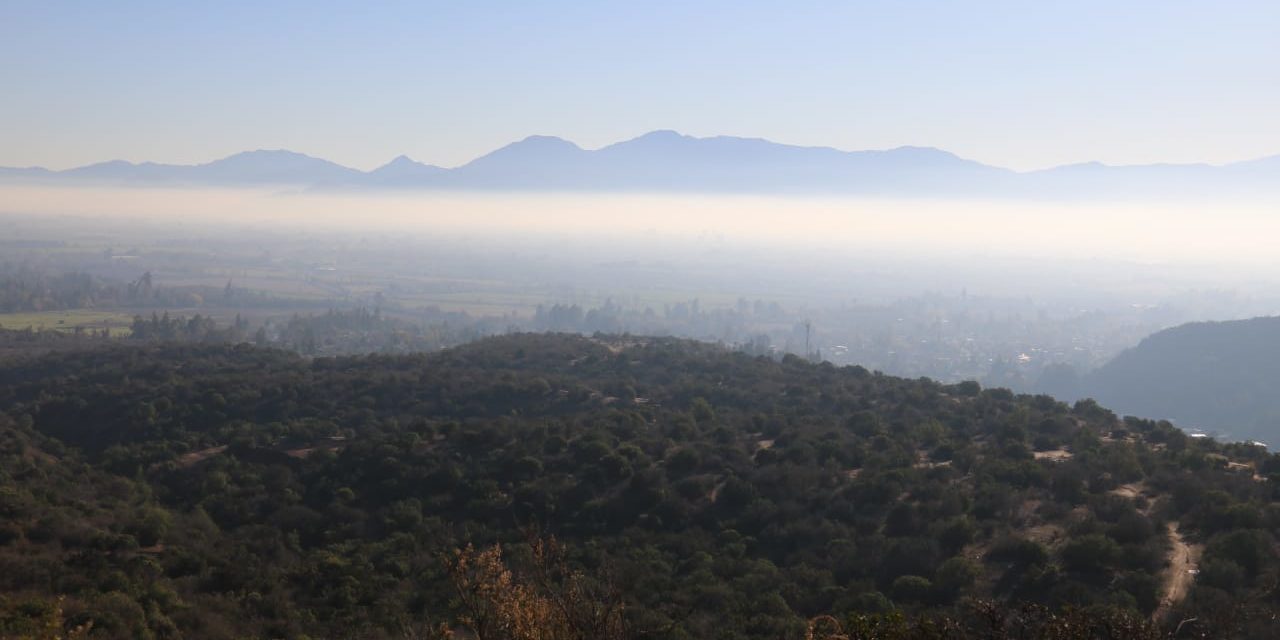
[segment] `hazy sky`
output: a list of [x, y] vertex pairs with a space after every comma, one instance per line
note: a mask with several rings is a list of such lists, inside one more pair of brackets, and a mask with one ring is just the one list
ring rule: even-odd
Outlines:
[[367, 170], [400, 154], [449, 167], [529, 134], [560, 135], [591, 149], [661, 127], [699, 136], [729, 134], [851, 149], [928, 144], [992, 164], [1024, 169], [1095, 159], [1113, 163], [1227, 161], [1280, 153], [1280, 1], [1259, 1], [883, 2], [549, 2], [172, 2], [2, 0], [0, 9], [0, 165], [66, 167], [113, 158], [193, 163], [256, 148], [289, 148]]

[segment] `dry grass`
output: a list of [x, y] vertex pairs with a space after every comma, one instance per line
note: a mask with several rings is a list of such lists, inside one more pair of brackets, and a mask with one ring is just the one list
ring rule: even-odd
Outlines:
[[0, 328], [14, 330], [32, 329], [71, 332], [77, 328], [99, 331], [107, 328], [113, 336], [127, 336], [130, 332], [133, 316], [129, 314], [111, 311], [80, 309], [76, 310], [0, 314]]

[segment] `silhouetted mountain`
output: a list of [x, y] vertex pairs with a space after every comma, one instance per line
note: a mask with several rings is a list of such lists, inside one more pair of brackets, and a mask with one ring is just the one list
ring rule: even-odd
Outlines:
[[566, 140], [549, 136], [532, 136], [508, 145], [450, 171], [449, 186], [501, 188], [559, 188], [581, 183], [589, 184], [590, 174], [586, 173], [591, 153]]
[[505, 147], [452, 171], [449, 182], [458, 186], [477, 187], [592, 190], [629, 190], [746, 192], [802, 190], [809, 191], [895, 191], [905, 187], [944, 187], [963, 189], [967, 181], [986, 179], [1009, 173], [933, 149], [905, 147], [888, 151], [845, 152], [829, 148], [801, 147], [779, 144], [760, 139], [728, 137], [696, 138], [669, 131], [658, 131], [591, 152], [556, 137], [533, 136]]
[[39, 167], [13, 168], [0, 167], [0, 179], [11, 178], [23, 179], [40, 178], [46, 178], [54, 173], [47, 169]]
[[222, 159], [199, 165], [170, 165], [147, 162], [136, 164], [121, 160], [104, 162], [59, 172], [49, 172], [44, 175], [57, 179], [70, 179], [84, 181], [152, 185], [163, 184], [190, 185], [288, 184], [305, 185], [317, 185], [343, 183], [366, 174], [322, 159], [284, 150], [258, 150], [239, 153]]
[[121, 160], [113, 160], [53, 173], [58, 177], [66, 177], [75, 179], [108, 182], [142, 182], [181, 181], [192, 167], [177, 165], [165, 165], [148, 162], [137, 164]]
[[1079, 391], [1120, 412], [1175, 421], [1179, 426], [1219, 432], [1235, 439], [1256, 439], [1273, 444], [1280, 443], [1280, 329], [1280, 317], [1264, 317], [1240, 321], [1191, 323], [1156, 333], [1135, 347], [1122, 353], [1103, 367], [1081, 378]]
[[1061, 197], [1140, 196], [1162, 195], [1172, 197], [1223, 194], [1248, 194], [1260, 192], [1280, 193], [1273, 183], [1275, 177], [1280, 176], [1280, 165], [1257, 164], [1253, 170], [1248, 166], [1260, 161], [1252, 161], [1217, 167], [1207, 164], [1161, 164], [1116, 166], [1095, 162], [1068, 165], [1021, 175], [1020, 190]]
[[403, 155], [397, 157], [390, 162], [368, 173], [365, 182], [383, 186], [411, 186], [417, 184], [422, 184], [447, 173], [446, 169], [436, 166], [417, 162]]
[[728, 137], [695, 138], [672, 131], [656, 131], [596, 150], [588, 150], [555, 136], [532, 136], [503, 147], [452, 170], [420, 163], [402, 156], [368, 173], [289, 151], [252, 151], [200, 165], [135, 164], [117, 160], [59, 172], [36, 169], [0, 169], [0, 179], [190, 185], [280, 184], [307, 187], [461, 189], [494, 191], [513, 190], [696, 192], [729, 193], [851, 193], [873, 195], [1087, 198], [1280, 195], [1280, 155], [1218, 167], [1206, 164], [1110, 166], [1099, 163], [1084, 163], [1025, 173], [985, 165], [936, 148], [910, 146], [878, 151], [842, 151], [834, 148], [793, 146], [756, 138]]
[[192, 168], [191, 173], [201, 180], [216, 183], [318, 184], [339, 183], [365, 175], [360, 172], [329, 161], [285, 150], [260, 150], [239, 153], [226, 158]]
[[846, 152], [826, 147], [803, 147], [773, 143], [764, 139], [730, 137], [696, 138], [669, 131], [658, 131], [595, 151], [598, 167], [606, 168], [605, 185], [663, 190], [706, 190], [740, 192], [771, 191], [834, 191], [889, 192], [942, 189], [949, 192], [966, 191], [973, 186], [992, 183], [1012, 172], [963, 159], [935, 148], [905, 147], [890, 150]]

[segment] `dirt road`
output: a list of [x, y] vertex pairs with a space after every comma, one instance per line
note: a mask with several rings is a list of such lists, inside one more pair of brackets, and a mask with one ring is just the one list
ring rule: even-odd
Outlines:
[[1152, 616], [1155, 621], [1166, 616], [1170, 610], [1185, 598], [1195, 580], [1201, 549], [1199, 545], [1189, 545], [1180, 534], [1177, 522], [1169, 522], [1168, 529], [1171, 545], [1168, 566], [1163, 575], [1165, 587], [1165, 593]]

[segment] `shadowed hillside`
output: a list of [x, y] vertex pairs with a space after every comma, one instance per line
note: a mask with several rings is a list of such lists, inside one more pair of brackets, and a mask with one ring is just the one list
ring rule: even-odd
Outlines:
[[1256, 439], [1272, 444], [1280, 442], [1280, 317], [1264, 317], [1240, 321], [1192, 323], [1154, 334], [1135, 347], [1122, 353], [1103, 367], [1081, 379], [1081, 393], [1096, 398], [1105, 405], [1121, 412], [1173, 420], [1183, 427], [1219, 432], [1233, 439]]

